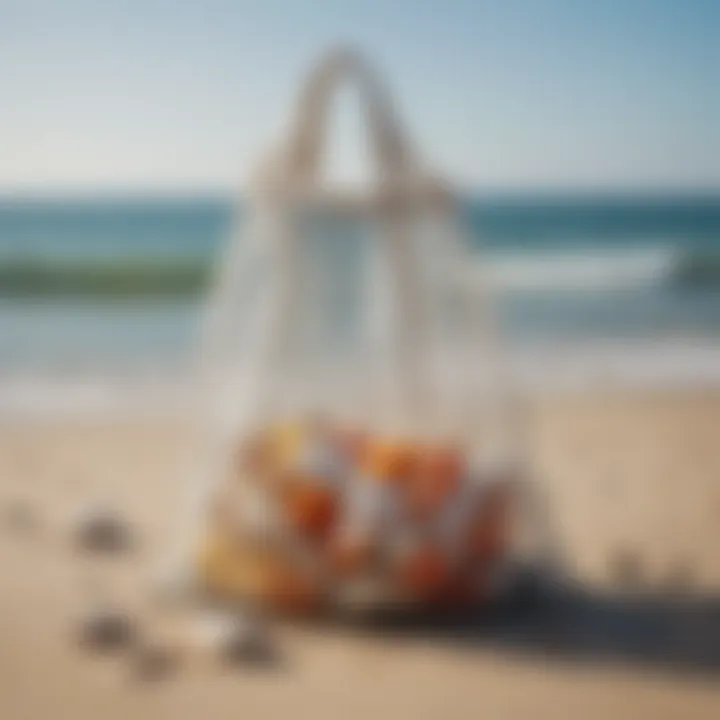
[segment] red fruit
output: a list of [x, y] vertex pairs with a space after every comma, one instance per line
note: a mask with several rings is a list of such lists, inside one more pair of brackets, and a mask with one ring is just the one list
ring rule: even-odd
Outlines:
[[475, 517], [470, 525], [468, 536], [468, 548], [470, 556], [476, 561], [489, 562], [502, 556], [505, 552], [509, 541], [510, 525], [510, 507], [511, 499], [509, 489], [505, 486], [499, 485], [490, 489], [482, 501]]
[[418, 549], [409, 554], [401, 563], [398, 570], [400, 585], [416, 599], [427, 599], [439, 596], [443, 589], [449, 584], [452, 574], [448, 560], [440, 550], [430, 546], [426, 546]]
[[289, 521], [303, 534], [313, 539], [320, 540], [325, 539], [333, 527], [337, 514], [337, 500], [335, 494], [328, 488], [315, 484], [300, 482], [286, 487], [284, 493], [284, 504]]

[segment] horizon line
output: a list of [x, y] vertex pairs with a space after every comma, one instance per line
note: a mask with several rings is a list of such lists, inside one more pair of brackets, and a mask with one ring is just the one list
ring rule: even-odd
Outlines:
[[[678, 185], [549, 185], [545, 184], [527, 185], [483, 185], [455, 187], [459, 197], [502, 197], [565, 198], [600, 197], [611, 198], [631, 197], [652, 199], [673, 198], [703, 198], [720, 200], [720, 185], [700, 185], [696, 186]], [[12, 188], [0, 186], [0, 202], [17, 201], [47, 201], [51, 202], [93, 200], [122, 201], [159, 200], [245, 200], [250, 194], [246, 189], [234, 191], [226, 186], [204, 187], [119, 187], [112, 186], [64, 188], [51, 187], [35, 188], [22, 187]]]

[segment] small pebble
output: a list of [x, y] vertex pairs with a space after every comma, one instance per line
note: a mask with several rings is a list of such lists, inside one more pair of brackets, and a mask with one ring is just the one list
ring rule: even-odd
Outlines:
[[110, 651], [128, 646], [135, 639], [136, 629], [133, 620], [126, 612], [113, 608], [94, 608], [80, 618], [77, 632], [79, 644], [85, 648], [98, 651]]
[[110, 508], [98, 507], [85, 510], [76, 522], [75, 529], [75, 537], [78, 547], [84, 550], [95, 552], [119, 552], [129, 549], [131, 542], [131, 532], [129, 526], [122, 517]]
[[239, 627], [225, 639], [221, 652], [222, 658], [231, 663], [262, 665], [273, 663], [276, 658], [274, 649], [264, 631], [260, 631], [256, 628], [245, 628]]

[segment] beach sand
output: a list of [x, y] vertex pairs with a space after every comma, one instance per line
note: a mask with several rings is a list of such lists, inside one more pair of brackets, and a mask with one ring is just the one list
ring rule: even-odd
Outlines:
[[[598, 392], [543, 398], [533, 407], [531, 444], [538, 480], [546, 490], [561, 557], [583, 587], [547, 621], [522, 626], [487, 623], [478, 628], [426, 629], [392, 635], [316, 627], [283, 627], [278, 630], [286, 663], [278, 670], [223, 669], [203, 654], [189, 653], [173, 676], [150, 687], [134, 680], [124, 654], [99, 659], [80, 650], [73, 636], [74, 618], [98, 586], [123, 600], [151, 628], [168, 621], [148, 601], [147, 584], [175, 523], [183, 485], [193, 461], [195, 440], [189, 421], [163, 418], [5, 422], [0, 428], [0, 503], [3, 512], [0, 538], [0, 719], [5, 720], [79, 720], [121, 718], [380, 718], [559, 718], [720, 718], [719, 613], [707, 597], [720, 594], [720, 392], [680, 391]], [[68, 534], [74, 511], [98, 488], [133, 520], [140, 541], [130, 554], [101, 563], [77, 556]], [[11, 508], [18, 498], [28, 506], [28, 516]], [[618, 582], [640, 589], [618, 591]]]

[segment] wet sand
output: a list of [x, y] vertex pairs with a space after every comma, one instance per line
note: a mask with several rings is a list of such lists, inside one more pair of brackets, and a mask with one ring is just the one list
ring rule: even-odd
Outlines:
[[[531, 444], [539, 481], [546, 490], [563, 561], [579, 584], [537, 615], [487, 617], [450, 628], [421, 628], [401, 633], [363, 633], [335, 628], [283, 627], [278, 631], [286, 663], [278, 670], [224, 669], [203, 653], [187, 653], [175, 674], [149, 687], [132, 678], [125, 654], [98, 658], [81, 651], [73, 637], [73, 618], [100, 586], [134, 609], [147, 628], [158, 628], [169, 620], [148, 601], [147, 583], [174, 525], [182, 483], [190, 469], [195, 447], [190, 423], [178, 418], [5, 422], [0, 428], [0, 503], [3, 512], [0, 536], [0, 716], [5, 720], [112, 718], [337, 717], [598, 717], [714, 718], [720, 716], [720, 605], [714, 600], [720, 593], [720, 393], [695, 391], [585, 394], [539, 400], [533, 412]], [[112, 499], [137, 527], [139, 543], [133, 552], [104, 563], [78, 557], [67, 534], [74, 513], [89, 493], [99, 493]], [[28, 506], [27, 516], [11, 510], [18, 497]]]

